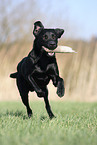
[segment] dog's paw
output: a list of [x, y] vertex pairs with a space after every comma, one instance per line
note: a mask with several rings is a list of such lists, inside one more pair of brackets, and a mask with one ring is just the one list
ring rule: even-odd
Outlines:
[[59, 82], [58, 80], [57, 90], [57, 94], [59, 97], [63, 97], [65, 92], [64, 84], [64, 80], [62, 78]]
[[51, 119], [56, 118], [56, 116], [52, 115], [48, 117]]
[[29, 113], [28, 116], [30, 119], [32, 117], [32, 113]]
[[28, 110], [27, 111], [28, 117], [31, 118], [33, 114], [32, 115], [32, 110], [30, 109]]

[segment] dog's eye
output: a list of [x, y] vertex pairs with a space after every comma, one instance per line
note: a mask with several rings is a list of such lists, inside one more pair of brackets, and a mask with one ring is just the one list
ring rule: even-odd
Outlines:
[[45, 34], [43, 37], [44, 40], [47, 40], [48, 39], [48, 35]]
[[52, 35], [52, 39], [54, 39], [55, 41], [56, 37], [53, 33]]

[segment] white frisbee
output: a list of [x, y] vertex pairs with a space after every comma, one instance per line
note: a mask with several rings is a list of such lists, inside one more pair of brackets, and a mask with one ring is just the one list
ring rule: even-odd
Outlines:
[[66, 46], [59, 46], [55, 49], [53, 50], [46, 49], [48, 48], [42, 47], [44, 48], [46, 52], [51, 53], [78, 53], [74, 51], [76, 50], [74, 50], [70, 47]]
[[53, 51], [53, 52], [58, 53], [76, 53], [71, 47], [65, 46], [59, 46], [54, 50]]

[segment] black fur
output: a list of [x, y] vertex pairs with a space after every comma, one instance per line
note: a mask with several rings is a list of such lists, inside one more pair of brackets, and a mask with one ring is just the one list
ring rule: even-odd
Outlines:
[[59, 77], [59, 73], [57, 64], [55, 56], [55, 54], [50, 55], [44, 48], [45, 47], [49, 50], [53, 50], [57, 47], [58, 39], [59, 38], [60, 38], [64, 31], [63, 29], [44, 29], [44, 27], [40, 21], [38, 21], [34, 23], [34, 28], [33, 33], [35, 37], [34, 43], [32, 51], [28, 54], [28, 56], [22, 59], [19, 63], [17, 67], [17, 72], [10, 75], [11, 78], [16, 78], [17, 86], [21, 97], [23, 102], [27, 109], [28, 116], [31, 117], [32, 113], [32, 111], [29, 105], [28, 99], [28, 95], [29, 91], [34, 91], [36, 92], [38, 97], [43, 97], [44, 99], [47, 112], [50, 118], [53, 118], [54, 116], [54, 115], [51, 110], [48, 99], [48, 91], [47, 86], [50, 80], [52, 80], [54, 86], [57, 87], [57, 92], [58, 96], [62, 97], [64, 94], [64, 83], [63, 79]]

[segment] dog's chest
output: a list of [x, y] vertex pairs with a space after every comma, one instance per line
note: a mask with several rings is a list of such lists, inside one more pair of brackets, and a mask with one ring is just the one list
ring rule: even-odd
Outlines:
[[50, 70], [52, 65], [50, 61], [48, 60], [43, 61], [43, 59], [37, 62], [39, 63], [36, 64], [32, 75], [35, 81], [39, 84], [43, 85], [43, 84], [47, 85], [48, 84], [50, 79], [49, 75], [51, 71]]
[[36, 66], [35, 64], [35, 68], [32, 74], [33, 79], [36, 81], [39, 86], [44, 86], [48, 84], [49, 82], [49, 77], [48, 76], [46, 66], [45, 68], [43, 64], [43, 67], [41, 64], [41, 67], [38, 63]]
[[42, 73], [46, 73], [48, 70], [48, 66], [52, 63], [53, 63], [52, 59], [48, 58], [47, 56], [43, 55], [42, 57], [35, 66], [35, 67], [37, 71], [37, 72]]
[[46, 75], [47, 74], [47, 70], [48, 66], [45, 62], [43, 63], [44, 62], [39, 62], [39, 63], [35, 65], [35, 70], [34, 71], [35, 75], [39, 75], [37, 76], [42, 75]]

